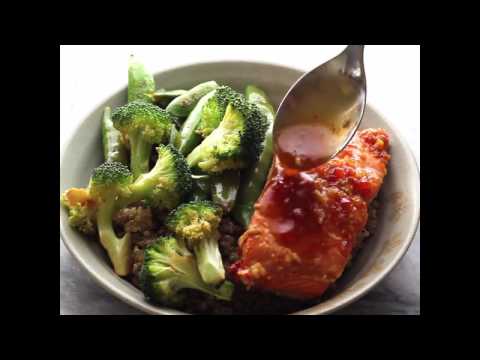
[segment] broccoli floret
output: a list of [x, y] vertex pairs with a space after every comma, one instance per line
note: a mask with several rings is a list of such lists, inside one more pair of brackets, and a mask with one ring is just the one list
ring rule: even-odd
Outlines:
[[141, 101], [133, 101], [114, 110], [112, 116], [114, 127], [128, 137], [130, 145], [131, 155], [130, 167], [135, 179], [141, 174], [149, 171], [149, 162], [152, 145], [157, 144], [168, 143], [173, 123], [171, 116], [164, 110], [152, 104]]
[[239, 94], [229, 87], [227, 86], [221, 86], [215, 90], [214, 94], [203, 107], [201, 117], [196, 129], [195, 132], [199, 134], [204, 138], [208, 136], [219, 125], [223, 118], [228, 103], [235, 99]]
[[145, 249], [144, 256], [144, 263], [140, 275], [140, 283], [143, 291], [147, 298], [153, 301], [168, 305], [180, 304], [184, 298], [181, 290], [186, 288], [195, 289], [215, 297], [222, 300], [230, 300], [233, 292], [233, 283], [226, 281], [218, 288], [206, 284], [202, 279], [198, 270], [195, 258], [191, 252], [187, 249], [182, 240], [177, 240], [174, 236], [160, 237], [156, 242], [150, 245]]
[[192, 179], [190, 171], [182, 154], [176, 148], [171, 145], [160, 145], [157, 147], [158, 159], [155, 165], [150, 172], [140, 175], [138, 178], [130, 187], [129, 203], [141, 200], [144, 200], [151, 206], [170, 210], [176, 207], [182, 200], [185, 195], [191, 191], [192, 187]]
[[130, 268], [131, 239], [130, 233], [126, 233], [122, 238], [117, 237], [113, 228], [112, 219], [117, 208], [116, 200], [128, 193], [128, 187], [131, 183], [132, 177], [128, 167], [118, 162], [107, 162], [94, 169], [90, 182], [90, 194], [97, 204], [97, 222], [100, 241], [107, 252], [113, 265], [115, 271], [118, 275], [123, 276], [128, 275]]
[[219, 248], [218, 240], [220, 236], [218, 229], [223, 213], [222, 208], [211, 201], [193, 201], [181, 205], [170, 214], [165, 221], [166, 227], [179, 238], [185, 241], [188, 248], [195, 253], [198, 264], [199, 271], [203, 280], [209, 284], [217, 284], [225, 279], [225, 272]]
[[70, 226], [87, 235], [94, 235], [96, 232], [96, 205], [94, 200], [90, 197], [88, 189], [80, 188], [72, 188], [65, 191], [61, 196], [61, 203], [68, 211], [68, 221]]
[[187, 163], [192, 168], [198, 168], [203, 172], [211, 174], [220, 173], [225, 170], [234, 169], [239, 169], [247, 167], [249, 163], [256, 161], [261, 150], [268, 124], [265, 117], [254, 104], [248, 103], [243, 95], [238, 94], [229, 102], [222, 120], [218, 126], [187, 156]]

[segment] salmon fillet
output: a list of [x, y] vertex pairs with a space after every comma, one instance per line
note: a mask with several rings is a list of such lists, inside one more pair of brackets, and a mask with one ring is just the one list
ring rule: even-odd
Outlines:
[[333, 159], [315, 169], [304, 172], [283, 168], [277, 159], [274, 160], [272, 169], [263, 192], [256, 204], [251, 224], [239, 241], [240, 260], [231, 266], [230, 271], [233, 278], [245, 284], [249, 288], [255, 288], [298, 299], [311, 299], [319, 296], [335, 281], [341, 276], [357, 244], [358, 235], [367, 223], [368, 213], [368, 205], [376, 196], [387, 172], [389, 136], [384, 129], [367, 129], [357, 133], [347, 147]]

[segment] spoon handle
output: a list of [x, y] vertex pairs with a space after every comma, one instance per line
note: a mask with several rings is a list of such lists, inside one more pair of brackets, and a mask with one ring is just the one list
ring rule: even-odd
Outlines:
[[342, 54], [346, 57], [345, 64], [345, 73], [355, 78], [361, 77], [364, 70], [363, 59], [364, 49], [364, 45], [348, 45]]
[[362, 45], [348, 45], [343, 52], [349, 54], [349, 56], [353, 56], [357, 58], [361, 58], [363, 55], [364, 47], [366, 46]]

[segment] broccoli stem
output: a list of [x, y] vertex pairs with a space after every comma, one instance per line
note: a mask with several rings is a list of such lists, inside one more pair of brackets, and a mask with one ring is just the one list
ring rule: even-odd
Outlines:
[[128, 163], [127, 150], [121, 139], [121, 134], [113, 125], [111, 117], [111, 108], [107, 106], [104, 110], [102, 121], [102, 138], [104, 153], [104, 157], [105, 161], [117, 161], [126, 164]]
[[142, 136], [138, 135], [133, 135], [132, 137], [129, 133], [130, 144], [131, 148], [131, 161], [130, 165], [132, 174], [134, 179], [135, 179], [142, 174], [149, 172], [149, 163], [152, 146], [152, 144], [144, 140]]
[[216, 285], [225, 279], [225, 272], [218, 244], [219, 233], [217, 232], [212, 236], [204, 239], [194, 246], [194, 250], [196, 257], [200, 274], [203, 280], [208, 284]]
[[[130, 203], [136, 202], [142, 200], [151, 200], [153, 194], [155, 191], [158, 197], [161, 191], [162, 192], [167, 195], [166, 198], [162, 198], [161, 204], [169, 208], [173, 208], [177, 205], [175, 200], [179, 195], [178, 193], [170, 194], [174, 187], [171, 183], [175, 181], [172, 177], [172, 172], [178, 169], [172, 169], [160, 154], [159, 158], [153, 168], [149, 171], [140, 175], [130, 187], [129, 192], [127, 196]], [[175, 203], [171, 205], [169, 199], [175, 202]], [[181, 181], [178, 177], [176, 181]]]
[[196, 260], [191, 254], [187, 256], [183, 255], [174, 254], [170, 262], [175, 271], [184, 275], [178, 282], [182, 284], [179, 288], [190, 288], [198, 290], [223, 300], [230, 300], [233, 290], [233, 286], [230, 290], [231, 284], [223, 284], [217, 290], [215, 287], [207, 285], [204, 281], [198, 269], [198, 257]]
[[168, 174], [164, 173], [163, 168], [158, 160], [153, 169], [149, 172], [141, 174], [138, 178], [130, 187], [131, 193], [128, 199], [130, 203], [136, 202], [149, 197], [149, 195], [154, 189], [158, 184], [160, 178], [168, 176]]
[[130, 254], [130, 245], [131, 241], [130, 234], [126, 233], [124, 237], [118, 238], [115, 233], [112, 224], [112, 219], [115, 209], [116, 211], [115, 196], [110, 194], [99, 207], [97, 214], [97, 219], [99, 235], [101, 244], [106, 250], [112, 262], [115, 272], [122, 277], [128, 275], [130, 268], [129, 264]]

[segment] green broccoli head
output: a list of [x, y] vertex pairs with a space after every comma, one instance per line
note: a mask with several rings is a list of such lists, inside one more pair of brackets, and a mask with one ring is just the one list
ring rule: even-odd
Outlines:
[[152, 144], [165, 142], [168, 138], [172, 124], [170, 115], [164, 110], [152, 104], [137, 100], [115, 109], [112, 114], [112, 118], [115, 128], [124, 133], [128, 134], [137, 133], [141, 134], [142, 138], [146, 141]]
[[219, 125], [223, 118], [227, 105], [238, 95], [234, 90], [227, 86], [221, 86], [215, 90], [214, 94], [203, 107], [200, 119], [195, 132], [199, 134], [204, 138], [207, 136]]
[[90, 194], [97, 204], [97, 215], [96, 219], [100, 241], [103, 246], [106, 250], [112, 262], [115, 272], [121, 276], [127, 276], [130, 270], [131, 239], [129, 233], [120, 239], [115, 233], [112, 223], [114, 214], [117, 208], [118, 199], [129, 193], [128, 187], [131, 183], [132, 177], [128, 167], [118, 162], [107, 162], [94, 169], [90, 182], [89, 189]]
[[203, 280], [209, 284], [217, 284], [225, 279], [225, 272], [221, 256], [219, 249], [218, 240], [220, 236], [218, 229], [223, 213], [222, 207], [210, 201], [193, 201], [181, 205], [170, 214], [165, 221], [166, 227], [179, 238], [186, 242], [188, 248], [194, 251], [197, 259], [199, 272]]
[[70, 226], [87, 235], [95, 235], [96, 232], [95, 209], [87, 206], [79, 206], [69, 207], [69, 215], [68, 219]]
[[108, 200], [110, 197], [119, 195], [126, 191], [128, 186], [132, 180], [132, 175], [127, 166], [119, 162], [106, 162], [93, 170], [92, 176], [89, 184], [90, 194], [95, 198], [100, 199], [104, 198]]
[[182, 204], [171, 213], [169, 215], [165, 221], [167, 228], [179, 237], [187, 242], [187, 245], [191, 248], [205, 238], [213, 235], [217, 230], [223, 215], [223, 211], [221, 207], [213, 202], [204, 200], [205, 201], [194, 201]]
[[135, 178], [149, 170], [149, 162], [152, 145], [167, 143], [171, 133], [171, 129], [174, 125], [171, 115], [164, 110], [152, 104], [141, 101], [134, 101], [117, 108], [112, 112], [112, 120], [115, 128], [120, 131], [128, 137], [130, 143], [131, 155], [131, 166], [132, 172]]
[[72, 188], [65, 191], [61, 196], [61, 203], [68, 211], [68, 221], [70, 226], [87, 235], [95, 235], [96, 231], [96, 205], [94, 200], [89, 195], [88, 189], [78, 188]]
[[176, 148], [171, 145], [160, 145], [157, 147], [158, 159], [155, 165], [150, 172], [141, 175], [130, 187], [131, 196], [134, 201], [142, 200], [146, 200], [151, 206], [166, 209], [173, 209], [183, 200], [184, 196], [192, 190], [192, 179], [190, 171], [182, 154]]
[[203, 281], [198, 271], [196, 261], [193, 255], [185, 246], [182, 241], [172, 236], [161, 237], [154, 243], [150, 245], [145, 249], [144, 258], [144, 263], [140, 275], [140, 283], [143, 291], [148, 299], [160, 303], [168, 305], [181, 303], [185, 298], [180, 290], [189, 288], [198, 290], [222, 300], [230, 300], [233, 292], [233, 284], [229, 282], [225, 282], [218, 288], [208, 285]]
[[267, 119], [259, 110], [256, 105], [248, 102], [243, 95], [239, 94], [229, 99], [229, 103], [226, 109], [222, 120], [218, 126], [187, 156], [187, 162], [191, 168], [197, 168], [206, 173], [213, 174], [220, 173], [226, 170], [241, 169], [247, 167], [249, 163], [253, 163], [257, 158], [262, 149], [263, 143], [268, 125]]

